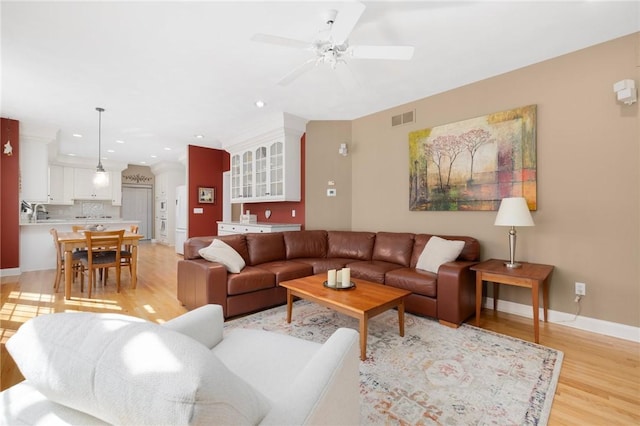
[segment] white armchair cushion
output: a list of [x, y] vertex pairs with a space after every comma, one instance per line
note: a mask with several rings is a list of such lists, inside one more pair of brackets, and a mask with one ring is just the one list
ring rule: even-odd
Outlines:
[[25, 378], [50, 400], [86, 413], [112, 424], [258, 424], [270, 408], [267, 400], [227, 368], [209, 349], [191, 338], [159, 325], [123, 315], [82, 313], [60, 313], [36, 317], [21, 326], [16, 334], [9, 339], [6, 346]]
[[442, 264], [456, 260], [464, 248], [465, 242], [456, 240], [448, 240], [433, 235], [428, 241], [417, 261], [416, 268], [428, 271], [437, 274], [439, 268]]
[[196, 340], [211, 349], [221, 342], [223, 338], [224, 319], [222, 306], [213, 304], [208, 304], [187, 312], [163, 324], [163, 326], [188, 336]]
[[226, 243], [218, 239], [214, 239], [210, 245], [199, 250], [199, 254], [205, 259], [212, 262], [217, 262], [223, 264], [230, 273], [240, 273], [246, 264], [244, 260], [238, 252]]

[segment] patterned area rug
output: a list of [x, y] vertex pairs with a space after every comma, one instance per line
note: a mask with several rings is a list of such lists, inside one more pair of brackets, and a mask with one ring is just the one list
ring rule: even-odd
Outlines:
[[[433, 320], [406, 314], [404, 339], [398, 335], [397, 312], [392, 310], [370, 319], [367, 353], [368, 359], [360, 364], [362, 415], [362, 424], [441, 425], [543, 425], [547, 423], [561, 367], [563, 353], [543, 346], [487, 331], [465, 324], [457, 329], [444, 326]], [[294, 302], [292, 324], [286, 324], [286, 305], [225, 323], [225, 334], [236, 327], [264, 329], [322, 343], [339, 327], [359, 328], [357, 320], [304, 300]]]

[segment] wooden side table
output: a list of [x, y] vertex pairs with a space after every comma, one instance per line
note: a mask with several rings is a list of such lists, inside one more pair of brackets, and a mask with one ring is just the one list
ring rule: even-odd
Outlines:
[[497, 259], [491, 259], [472, 266], [470, 269], [476, 272], [476, 326], [480, 325], [480, 317], [482, 305], [482, 287], [483, 281], [493, 282], [494, 297], [493, 300], [493, 309], [496, 311], [498, 295], [498, 284], [504, 284], [522, 287], [531, 288], [533, 310], [534, 332], [535, 343], [539, 343], [539, 289], [542, 285], [543, 295], [543, 305], [544, 321], [547, 322], [548, 293], [549, 282], [554, 266], [548, 265], [522, 262], [522, 268], [508, 268], [504, 265], [505, 261]]

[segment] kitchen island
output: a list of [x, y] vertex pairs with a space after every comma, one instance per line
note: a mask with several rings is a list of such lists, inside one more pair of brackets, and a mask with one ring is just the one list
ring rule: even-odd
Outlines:
[[131, 225], [139, 225], [140, 221], [136, 220], [128, 220], [113, 218], [100, 218], [98, 219], [46, 219], [35, 222], [24, 222], [20, 224], [20, 271], [23, 272], [43, 270], [56, 269], [56, 249], [51, 235], [49, 232], [51, 228], [55, 228], [59, 232], [72, 232], [72, 226], [101, 225], [102, 225], [108, 230], [130, 229]]

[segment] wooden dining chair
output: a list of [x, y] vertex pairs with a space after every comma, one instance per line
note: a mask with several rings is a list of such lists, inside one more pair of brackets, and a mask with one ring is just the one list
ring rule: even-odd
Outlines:
[[121, 264], [121, 253], [124, 230], [119, 230], [115, 231], [85, 231], [85, 235], [87, 248], [87, 255], [80, 259], [88, 276], [88, 297], [91, 298], [92, 289], [96, 281], [95, 269], [104, 269], [104, 281], [106, 282], [107, 276], [106, 269], [113, 267], [116, 269], [116, 285], [117, 292], [120, 292]]
[[[131, 266], [132, 258], [132, 246], [128, 243], [121, 252], [121, 261], [123, 267], [128, 267], [131, 276], [132, 273], [132, 264]], [[139, 229], [138, 225], [131, 225], [130, 230], [131, 233], [137, 234]]]
[[81, 225], [72, 225], [72, 232], [79, 232], [83, 230], [84, 230], [85, 227]]
[[[56, 249], [56, 275], [54, 281], [54, 291], [58, 291], [60, 282], [65, 272], [65, 263], [64, 254], [58, 241], [58, 233], [55, 228], [51, 228], [50, 233], [53, 238], [54, 245]], [[81, 259], [84, 255], [80, 252], [73, 252], [72, 257], [73, 279], [79, 274], [81, 275], [81, 292], [83, 291], [84, 281], [84, 277], [81, 272], [83, 267]]]

